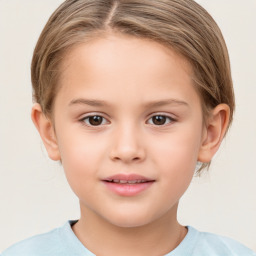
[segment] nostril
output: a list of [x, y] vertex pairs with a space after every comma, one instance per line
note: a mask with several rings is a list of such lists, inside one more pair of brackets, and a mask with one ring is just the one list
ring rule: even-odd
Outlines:
[[114, 161], [140, 161], [141, 158], [139, 157], [126, 157], [128, 156], [124, 157], [125, 156], [120, 157], [114, 156], [116, 157], [112, 157], [110, 158]]
[[142, 161], [145, 157], [145, 151], [142, 145], [140, 145], [138, 141], [133, 138], [132, 142], [131, 140], [127, 141], [128, 139], [126, 136], [126, 141], [118, 141], [118, 143], [113, 145], [112, 149], [110, 151], [109, 156], [112, 161], [116, 161], [131, 162], [137, 162]]

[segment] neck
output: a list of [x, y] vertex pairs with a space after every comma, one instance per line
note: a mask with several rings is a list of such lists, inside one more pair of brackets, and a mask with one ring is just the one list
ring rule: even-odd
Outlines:
[[81, 218], [72, 228], [77, 237], [84, 245], [88, 249], [97, 255], [120, 255], [124, 256], [129, 255], [137, 256], [138, 255], [164, 255], [176, 248], [184, 238], [187, 232], [187, 229], [179, 224], [176, 217], [178, 203], [166, 214], [157, 220], [151, 223], [138, 227], [132, 227], [126, 228], [115, 226], [88, 209], [81, 209]]

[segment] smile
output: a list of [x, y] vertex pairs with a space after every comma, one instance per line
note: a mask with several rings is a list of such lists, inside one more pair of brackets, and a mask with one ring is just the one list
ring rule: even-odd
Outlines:
[[150, 182], [146, 180], [122, 180], [114, 179], [112, 180], [107, 180], [107, 182], [110, 182], [124, 184], [134, 184], [141, 183]]
[[118, 174], [113, 176], [112, 176], [102, 180], [106, 187], [110, 192], [120, 196], [130, 197], [131, 196], [135, 196], [147, 190], [154, 184], [155, 180], [147, 178], [143, 176], [135, 174]]

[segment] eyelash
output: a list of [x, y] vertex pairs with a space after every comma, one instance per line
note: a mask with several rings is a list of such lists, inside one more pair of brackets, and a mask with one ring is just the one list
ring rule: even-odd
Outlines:
[[[86, 116], [80, 119], [79, 121], [81, 122], [85, 125], [91, 127], [98, 127], [104, 125], [111, 123], [110, 122], [100, 114], [91, 114], [93, 115]], [[147, 123], [153, 126], [165, 126], [169, 124], [177, 121], [176, 119], [165, 114], [158, 113], [160, 114], [155, 114], [150, 117], [147, 121], [146, 123]], [[152, 122], [148, 122], [153, 118], [155, 118], [158, 117], [164, 118], [164, 123], [162, 124], [155, 124]], [[102, 123], [101, 121], [101, 123], [97, 125], [92, 125], [94, 124], [88, 123], [90, 122], [90, 118], [95, 118], [95, 117], [99, 118], [104, 122]]]
[[[152, 123], [150, 123], [150, 125], [157, 126], [165, 126], [178, 120], [176, 120], [176, 119], [165, 114], [156, 114], [152, 116], [148, 119], [147, 123], [148, 121], [149, 123], [149, 120], [157, 117], [161, 117], [162, 118], [163, 116], [164, 120], [164, 124], [157, 124], [159, 125]], [[167, 124], [166, 121], [168, 120], [169, 120]]]
[[[96, 127], [107, 124], [108, 123], [109, 123], [106, 118], [105, 119], [102, 115], [98, 114], [94, 114], [92, 115], [86, 116], [79, 120], [81, 122], [85, 125], [91, 127]], [[104, 119], [104, 123], [103, 124], [101, 123], [97, 125], [93, 125], [89, 123], [88, 123], [90, 118], [96, 118], [94, 117], [98, 117], [102, 119], [103, 121]]]

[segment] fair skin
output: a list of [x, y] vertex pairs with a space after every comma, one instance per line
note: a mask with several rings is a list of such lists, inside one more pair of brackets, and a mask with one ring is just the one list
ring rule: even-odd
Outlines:
[[[188, 231], [177, 222], [177, 209], [179, 200], [188, 187], [192, 179], [197, 161], [209, 162], [218, 148], [228, 125], [229, 109], [227, 105], [221, 104], [215, 107], [204, 124], [200, 99], [192, 83], [192, 68], [186, 60], [170, 49], [152, 41], [121, 35], [111, 34], [74, 47], [68, 54], [62, 66], [62, 74], [59, 82], [60, 86], [55, 102], [52, 117], [48, 118], [42, 113], [40, 105], [36, 103], [32, 110], [32, 118], [42, 138], [50, 158], [57, 161], [61, 160], [69, 184], [80, 200], [81, 219], [71, 228], [83, 244], [96, 255], [163, 255], [173, 250], [180, 243]], [[120, 184], [120, 179], [129, 180], [138, 184]], [[117, 180], [112, 181], [113, 174]]]

